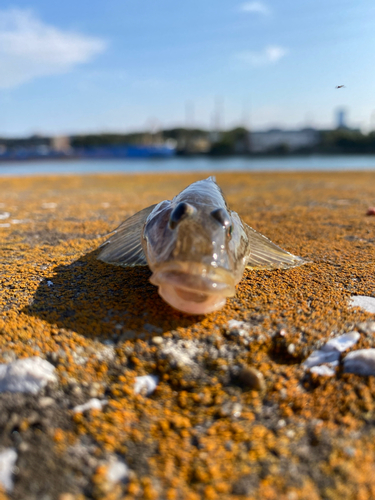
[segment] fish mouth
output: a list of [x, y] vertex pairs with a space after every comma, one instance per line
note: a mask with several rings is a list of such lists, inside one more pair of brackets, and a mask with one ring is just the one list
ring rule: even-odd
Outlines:
[[235, 285], [234, 280], [230, 272], [223, 268], [203, 265], [205, 264], [190, 262], [169, 262], [157, 267], [150, 279], [150, 282], [158, 287], [158, 293], [166, 302], [174, 308], [189, 314], [206, 314], [218, 310], [224, 306], [227, 298], [235, 295]]

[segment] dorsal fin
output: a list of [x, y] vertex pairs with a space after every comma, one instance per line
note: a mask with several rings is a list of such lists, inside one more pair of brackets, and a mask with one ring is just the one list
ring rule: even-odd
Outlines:
[[110, 237], [102, 246], [104, 247], [98, 257], [99, 260], [107, 263], [126, 267], [141, 266], [147, 265], [147, 261], [142, 246], [142, 234], [144, 225], [149, 215], [156, 206], [155, 204], [138, 212], [126, 220], [114, 231]]
[[244, 228], [250, 244], [250, 252], [246, 268], [256, 270], [286, 269], [296, 267], [309, 262], [284, 250], [279, 247], [267, 238], [243, 222]]

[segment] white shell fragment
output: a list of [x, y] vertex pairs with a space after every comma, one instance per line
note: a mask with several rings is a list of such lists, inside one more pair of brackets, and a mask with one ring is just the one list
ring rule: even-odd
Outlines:
[[337, 349], [333, 349], [325, 352], [321, 350], [313, 351], [311, 355], [307, 358], [303, 364], [304, 367], [309, 368], [326, 363], [333, 363], [338, 364], [340, 353]]
[[10, 217], [10, 213], [8, 212], [3, 212], [1, 213], [0, 214], [0, 220], [4, 220]]
[[338, 350], [339, 352], [343, 352], [357, 343], [360, 338], [360, 334], [356, 331], [352, 331], [352, 332], [345, 334], [339, 336], [331, 339], [320, 349], [323, 351], [330, 351], [334, 349]]
[[13, 469], [15, 465], [17, 458], [17, 452], [12, 448], [8, 448], [0, 452], [0, 484], [7, 492], [11, 492], [13, 489], [13, 479], [12, 477], [13, 473]]
[[354, 331], [339, 336], [331, 339], [319, 350], [313, 351], [311, 355], [307, 358], [303, 364], [306, 368], [310, 368], [316, 366], [326, 363], [328, 363], [333, 366], [337, 365], [340, 357], [340, 353], [343, 352], [357, 343], [360, 337], [360, 333]]
[[248, 328], [248, 326], [245, 321], [240, 321], [233, 319], [228, 321], [227, 326], [228, 329], [235, 329]]
[[363, 349], [352, 352], [347, 355], [343, 361], [344, 365], [344, 372], [349, 373], [360, 375], [375, 375], [375, 349], [373, 348], [371, 349]]
[[0, 364], [0, 392], [19, 392], [37, 394], [39, 390], [46, 386], [49, 381], [53, 382], [57, 380], [55, 374], [54, 375], [55, 368], [51, 363], [39, 357], [31, 357], [29, 358], [22, 359], [6, 364]]
[[374, 297], [366, 296], [352, 296], [351, 298], [350, 305], [353, 307], [359, 307], [367, 312], [374, 314], [375, 314], [375, 299]]
[[146, 375], [144, 376], [140, 376], [135, 378], [134, 391], [136, 394], [143, 393], [141, 394], [146, 394], [148, 396], [152, 394], [155, 390], [158, 384], [159, 379], [158, 376], [152, 375]]
[[250, 326], [249, 324], [243, 321], [239, 321], [234, 319], [228, 321], [227, 325], [227, 329], [230, 333], [239, 335], [240, 336], [244, 336], [249, 332]]
[[45, 209], [55, 209], [57, 207], [57, 203], [53, 202], [46, 202], [42, 203], [42, 208]]
[[107, 469], [107, 480], [113, 483], [115, 483], [126, 480], [127, 479], [129, 475], [129, 471], [128, 467], [124, 462], [117, 460], [109, 464], [108, 468]]
[[335, 373], [335, 371], [330, 367], [326, 365], [322, 365], [320, 366], [316, 366], [312, 367], [310, 371], [318, 375], [325, 376], [333, 376]]
[[78, 405], [73, 408], [73, 412], [76, 413], [81, 413], [87, 410], [95, 409], [98, 410], [102, 410], [103, 406], [107, 404], [109, 400], [100, 400], [96, 398], [93, 398], [81, 405]]
[[27, 222], [26, 220], [16, 219], [12, 219], [11, 222], [13, 224], [18, 225], [16, 224], [21, 224]]

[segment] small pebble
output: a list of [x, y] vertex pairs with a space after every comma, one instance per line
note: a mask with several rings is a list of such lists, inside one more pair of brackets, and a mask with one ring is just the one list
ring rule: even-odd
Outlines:
[[0, 483], [7, 492], [11, 492], [13, 489], [13, 470], [18, 456], [16, 451], [12, 448], [8, 448], [1, 451], [0, 454]]
[[346, 446], [343, 450], [347, 456], [352, 457], [354, 457], [356, 453], [356, 452], [355, 448], [348, 446]]
[[62, 493], [58, 498], [58, 500], [75, 500], [75, 496], [73, 494], [69, 493]]
[[89, 394], [91, 398], [96, 398], [99, 394], [100, 393], [101, 385], [98, 383], [92, 383], [89, 390]]
[[252, 367], [245, 367], [240, 370], [238, 377], [240, 384], [247, 389], [261, 391], [265, 389], [265, 383], [264, 378], [262, 373], [256, 369]]
[[370, 321], [366, 322], [362, 322], [357, 325], [358, 330], [365, 334], [370, 335], [375, 334], [375, 321]]
[[53, 398], [49, 397], [43, 397], [39, 399], [39, 406], [41, 407], [45, 407], [53, 405], [55, 402], [55, 400]]
[[348, 354], [345, 358], [343, 362], [344, 366], [344, 372], [367, 376], [370, 375], [375, 375], [375, 349], [374, 348], [370, 349], [363, 349], [352, 352]]
[[16, 219], [12, 219], [11, 222], [13, 224], [18, 225], [16, 224], [21, 224], [27, 222], [26, 220]]
[[242, 409], [242, 405], [238, 403], [236, 403], [233, 405], [232, 412], [233, 417], [238, 418], [241, 416]]
[[19, 392], [35, 394], [41, 389], [46, 386], [49, 381], [54, 382], [57, 380], [54, 373], [55, 367], [47, 361], [39, 357], [31, 357], [22, 359], [6, 364], [0, 364], [0, 392]]
[[248, 334], [249, 330], [249, 324], [243, 321], [240, 321], [232, 319], [232, 320], [228, 321], [227, 326], [227, 332], [232, 335], [244, 336]]
[[113, 483], [115, 483], [126, 480], [128, 478], [129, 474], [129, 470], [127, 466], [124, 462], [117, 460], [109, 464], [108, 468], [107, 469], [107, 480]]
[[367, 216], [375, 216], [375, 207], [369, 207], [366, 213]]
[[289, 344], [287, 348], [287, 352], [291, 355], [294, 354], [295, 350], [295, 345], [293, 344]]
[[18, 450], [21, 452], [25, 452], [29, 450], [30, 446], [25, 442], [21, 442], [19, 446], [18, 445]]
[[320, 366], [315, 366], [310, 369], [311, 372], [317, 374], [317, 375], [328, 376], [334, 376], [335, 374], [335, 370], [334, 370], [330, 367], [326, 365], [322, 365]]
[[134, 392], [137, 394], [144, 394], [148, 396], [152, 394], [155, 390], [158, 384], [159, 379], [158, 376], [152, 375], [144, 375], [146, 376], [142, 376], [136, 377], [134, 387]]
[[76, 406], [73, 408], [73, 412], [76, 413], [81, 413], [87, 410], [91, 410], [93, 409], [98, 410], [102, 410], [103, 406], [107, 404], [109, 400], [101, 400], [94, 398], [93, 398], [81, 405]]
[[156, 336], [152, 338], [152, 343], [156, 345], [161, 345], [164, 341], [163, 337], [159, 336]]
[[9, 218], [10, 214], [9, 212], [4, 212], [0, 213], [0, 220], [4, 220], [8, 218]]
[[72, 393], [77, 396], [82, 394], [82, 390], [78, 385], [72, 388]]

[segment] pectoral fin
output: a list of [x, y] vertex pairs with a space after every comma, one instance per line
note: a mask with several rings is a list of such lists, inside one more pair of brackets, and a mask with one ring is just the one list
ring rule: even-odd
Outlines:
[[99, 260], [111, 264], [127, 267], [142, 266], [147, 265], [147, 261], [141, 244], [143, 228], [147, 218], [156, 205], [152, 205], [135, 214], [126, 220], [114, 231], [110, 237], [102, 246], [104, 247], [98, 257]]
[[282, 269], [286, 269], [298, 266], [308, 262], [282, 249], [272, 242], [267, 238], [243, 222], [244, 228], [250, 244], [250, 252], [246, 269], [261, 270]]

